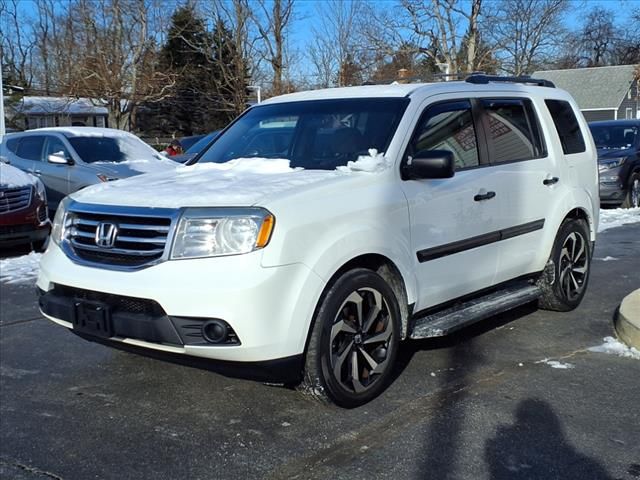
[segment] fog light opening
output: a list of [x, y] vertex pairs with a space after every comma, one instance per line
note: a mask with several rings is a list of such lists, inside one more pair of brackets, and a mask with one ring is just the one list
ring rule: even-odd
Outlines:
[[209, 320], [202, 325], [202, 333], [203, 337], [207, 342], [215, 344], [223, 343], [227, 341], [229, 334], [229, 330], [226, 324], [219, 320]]

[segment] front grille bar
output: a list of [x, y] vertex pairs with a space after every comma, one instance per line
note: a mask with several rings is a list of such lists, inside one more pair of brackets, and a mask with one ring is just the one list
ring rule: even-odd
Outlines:
[[0, 188], [0, 212], [4, 213], [16, 211], [28, 207], [31, 202], [31, 198], [33, 190], [32, 186], [25, 186], [27, 187], [5, 188], [6, 187]]

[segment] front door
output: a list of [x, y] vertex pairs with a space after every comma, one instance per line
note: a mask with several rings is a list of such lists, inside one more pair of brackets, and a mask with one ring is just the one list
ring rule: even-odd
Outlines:
[[447, 179], [428, 179], [403, 181], [402, 187], [408, 200], [411, 226], [411, 239], [418, 282], [419, 295], [416, 310], [424, 309], [492, 285], [495, 277], [499, 253], [499, 243], [496, 239], [502, 199], [498, 188], [495, 169], [489, 168], [481, 122], [477, 119], [470, 100], [451, 99], [435, 100], [431, 98], [411, 139], [403, 163], [425, 150], [447, 150], [453, 153], [456, 167], [455, 176]]
[[51, 209], [55, 210], [58, 204], [64, 197], [70, 193], [70, 186], [69, 177], [73, 166], [66, 164], [57, 164], [48, 162], [48, 155], [54, 155], [65, 158], [71, 158], [68, 149], [61, 139], [53, 135], [47, 135], [43, 154], [40, 162], [36, 162], [36, 169], [47, 188], [48, 201]]

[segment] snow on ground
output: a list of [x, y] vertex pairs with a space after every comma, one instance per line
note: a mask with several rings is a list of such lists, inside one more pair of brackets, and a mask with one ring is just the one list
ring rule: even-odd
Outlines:
[[614, 261], [618, 260], [618, 258], [610, 256], [607, 256], [602, 258], [596, 257], [595, 260], [604, 261]]
[[640, 223], [640, 208], [636, 208], [626, 209], [618, 208], [616, 209], [601, 209], [600, 212], [598, 232], [602, 232], [608, 229], [632, 223]]
[[550, 366], [553, 368], [560, 369], [570, 369], [574, 368], [574, 364], [559, 362], [561, 361], [551, 360], [546, 358], [544, 359], [536, 362], [534, 363], [538, 364], [542, 363]]
[[634, 347], [630, 347], [610, 336], [604, 337], [604, 342], [602, 345], [588, 348], [588, 351], [600, 353], [612, 354], [624, 357], [636, 359], [640, 360], [640, 351]]
[[0, 259], [0, 282], [9, 284], [30, 283], [34, 283], [37, 278], [41, 254], [32, 252], [27, 255], [12, 258]]

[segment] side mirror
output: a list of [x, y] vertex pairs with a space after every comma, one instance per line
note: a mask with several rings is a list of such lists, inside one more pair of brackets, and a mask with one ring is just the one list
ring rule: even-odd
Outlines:
[[52, 154], [47, 156], [48, 163], [59, 164], [73, 165], [74, 163], [73, 159], [69, 157], [65, 157], [57, 154]]
[[435, 179], [450, 178], [454, 176], [454, 162], [453, 153], [447, 150], [424, 150], [417, 153], [414, 157], [410, 157], [408, 161], [402, 167], [401, 172], [403, 180], [428, 179]]

